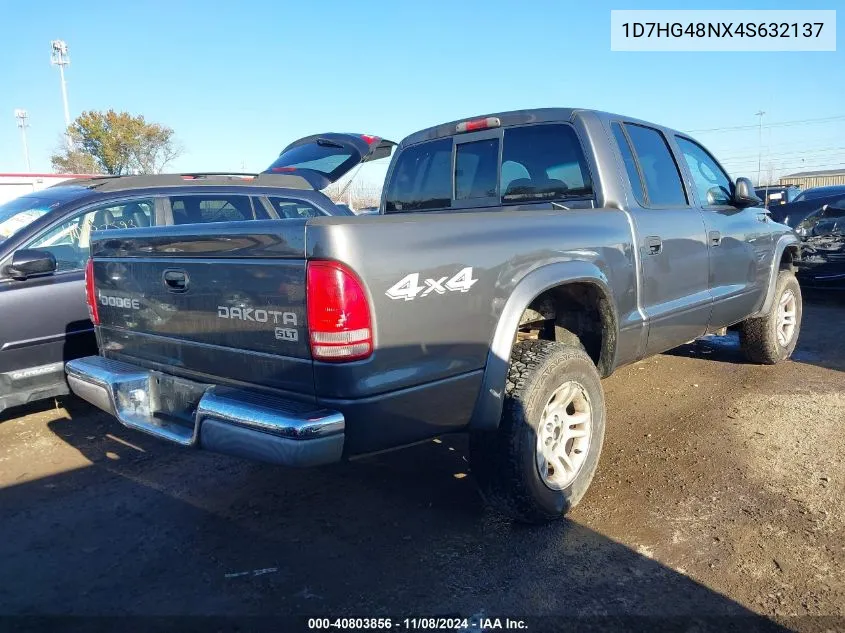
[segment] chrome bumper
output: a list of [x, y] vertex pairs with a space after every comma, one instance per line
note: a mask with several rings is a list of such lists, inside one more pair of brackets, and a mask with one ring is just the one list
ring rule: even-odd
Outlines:
[[291, 466], [312, 466], [340, 461], [343, 449], [345, 422], [342, 414], [310, 405], [244, 390], [199, 383], [98, 356], [68, 361], [65, 367], [70, 388], [76, 395], [113, 415], [126, 426], [184, 446], [191, 446], [240, 457]]

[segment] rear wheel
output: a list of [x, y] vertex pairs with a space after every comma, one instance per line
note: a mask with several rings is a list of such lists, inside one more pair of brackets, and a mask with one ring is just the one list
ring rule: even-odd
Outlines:
[[752, 362], [764, 364], [775, 364], [788, 358], [794, 350], [798, 339], [802, 317], [802, 300], [801, 289], [793, 272], [784, 270], [779, 272], [772, 306], [768, 313], [761, 317], [749, 319], [740, 324], [739, 331], [741, 346], [747, 358]]
[[516, 343], [512, 352], [502, 416], [497, 432], [475, 432], [470, 439], [470, 455], [471, 465], [485, 500], [499, 511], [518, 521], [533, 523], [547, 522], [561, 517], [581, 500], [596, 470], [604, 436], [605, 416], [604, 398], [599, 375], [591, 359], [581, 346], [534, 340]]

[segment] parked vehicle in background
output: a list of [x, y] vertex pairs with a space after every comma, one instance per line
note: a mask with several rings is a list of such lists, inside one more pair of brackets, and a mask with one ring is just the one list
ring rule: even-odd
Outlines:
[[[793, 274], [799, 240], [789, 227], [769, 221], [748, 179], [733, 181], [703, 145], [683, 133], [622, 116], [586, 110], [556, 108], [509, 112], [444, 124], [409, 136], [398, 146], [388, 173], [380, 215], [120, 231], [93, 239], [88, 290], [103, 355], [68, 362], [66, 370], [74, 392], [114, 415], [124, 424], [175, 443], [291, 466], [317, 465], [413, 443], [450, 432], [470, 432], [470, 465], [485, 498], [504, 513], [521, 521], [540, 522], [558, 518], [582, 499], [596, 471], [605, 431], [605, 404], [601, 381], [618, 367], [735, 325], [746, 355], [754, 362], [777, 363], [793, 353], [801, 323], [801, 292]], [[291, 145], [296, 156], [281, 155], [274, 168], [307, 175], [312, 183], [332, 182], [383, 146], [381, 138], [318, 134]], [[167, 282], [168, 271], [186, 282], [175, 289]]]
[[791, 203], [772, 210], [772, 218], [793, 228], [801, 239], [802, 255], [798, 268], [798, 279], [804, 286], [825, 289], [845, 289], [845, 184], [807, 189]]
[[284, 218], [302, 219], [340, 213], [326, 196], [312, 190], [302, 178], [264, 175], [255, 177], [192, 174], [186, 175], [120, 177], [98, 177], [68, 182], [19, 197], [0, 206], [0, 384], [0, 409], [68, 392], [63, 362], [97, 352], [96, 343], [85, 300], [83, 273], [89, 257], [89, 244], [95, 235], [117, 229]]
[[773, 185], [769, 186], [759, 186], [755, 188], [756, 196], [762, 200], [764, 206], [768, 208], [789, 203], [793, 201], [801, 192], [800, 188], [793, 185]]

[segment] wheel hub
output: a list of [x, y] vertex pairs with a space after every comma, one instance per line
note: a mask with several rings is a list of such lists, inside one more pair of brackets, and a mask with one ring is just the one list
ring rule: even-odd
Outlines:
[[552, 395], [543, 410], [537, 431], [537, 441], [536, 458], [538, 471], [543, 482], [550, 488], [557, 490], [565, 488], [572, 483], [586, 460], [589, 450], [592, 425], [592, 410], [589, 399], [583, 387], [575, 381], [568, 381], [560, 386]]
[[776, 331], [779, 344], [783, 347], [787, 347], [790, 343], [795, 333], [797, 322], [797, 300], [794, 293], [791, 289], [787, 289], [783, 294], [780, 299], [778, 307], [776, 323]]

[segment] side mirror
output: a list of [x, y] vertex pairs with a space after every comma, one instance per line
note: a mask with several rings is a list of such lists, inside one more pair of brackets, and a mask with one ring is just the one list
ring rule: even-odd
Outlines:
[[764, 202], [756, 195], [753, 185], [748, 178], [741, 177], [736, 180], [733, 204], [739, 208], [746, 208], [760, 205]]
[[55, 256], [49, 251], [37, 249], [21, 249], [13, 253], [11, 264], [7, 268], [7, 272], [13, 279], [23, 280], [33, 276], [52, 273], [56, 271], [57, 267]]

